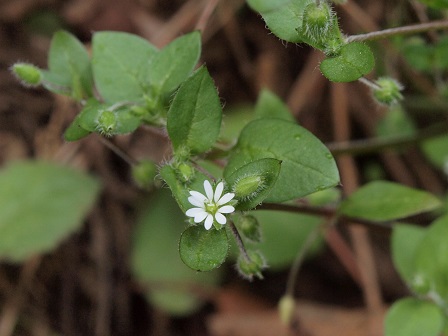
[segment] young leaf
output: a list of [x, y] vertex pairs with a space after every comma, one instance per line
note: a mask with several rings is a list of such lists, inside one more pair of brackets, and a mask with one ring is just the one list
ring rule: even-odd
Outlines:
[[215, 87], [213, 81], [205, 67], [201, 67], [189, 78], [182, 84], [177, 92], [168, 112], [167, 121], [167, 129], [175, 152], [179, 149], [183, 150], [186, 148], [193, 154], [198, 154], [207, 151], [216, 141], [220, 130], [222, 114], [221, 106], [216, 88]]
[[423, 281], [429, 283], [429, 288], [433, 294], [437, 295], [438, 299], [448, 303], [448, 247], [447, 243], [448, 231], [448, 216], [445, 216], [438, 219], [427, 229], [427, 233], [417, 248], [415, 259], [416, 271], [417, 276], [423, 279]]
[[424, 212], [433, 210], [439, 207], [441, 203], [439, 199], [430, 193], [401, 185], [396, 183], [385, 181], [374, 181], [362, 187], [355, 192], [342, 202], [339, 212], [344, 215], [375, 221], [388, 221], [406, 217]]
[[68, 94], [78, 100], [92, 96], [93, 81], [92, 76], [92, 72], [90, 60], [87, 51], [79, 40], [71, 34], [65, 31], [59, 31], [54, 34], [52, 39], [48, 59], [48, 63], [49, 71], [42, 71], [44, 86], [51, 91], [62, 94]]
[[255, 108], [255, 118], [277, 118], [287, 120], [293, 122], [295, 121], [289, 109], [283, 102], [280, 98], [270, 91], [264, 88], [259, 95]]
[[368, 46], [359, 42], [352, 42], [341, 47], [339, 55], [325, 59], [321, 62], [320, 69], [324, 76], [331, 81], [338, 82], [349, 82], [354, 81], [367, 74], [373, 69], [375, 62], [373, 54]]
[[162, 93], [169, 92], [175, 89], [190, 75], [199, 59], [201, 48], [201, 38], [199, 30], [180, 37], [179, 37], [164, 48], [152, 58], [150, 66], [150, 77], [151, 85], [157, 88], [157, 91]]
[[333, 157], [325, 146], [307, 130], [293, 123], [278, 119], [263, 118], [252, 121], [242, 131], [237, 144], [232, 150], [224, 175], [226, 179], [238, 169], [249, 162], [265, 158], [273, 158], [282, 161], [282, 167], [277, 182], [265, 200], [272, 202], [281, 202], [305, 196], [309, 194], [335, 186], [339, 183], [339, 173]]
[[448, 135], [443, 135], [441, 136], [435, 137], [424, 141], [421, 145], [423, 151], [425, 155], [433, 165], [442, 170], [446, 169], [448, 162]]
[[176, 316], [183, 316], [193, 313], [203, 304], [203, 300], [192, 291], [189, 286], [216, 285], [220, 278], [220, 273], [216, 271], [204, 273], [194, 272], [183, 263], [179, 256], [178, 247], [178, 239], [184, 227], [185, 216], [179, 209], [168, 190], [158, 190], [147, 205], [144, 206], [134, 229], [131, 250], [131, 260], [132, 270], [139, 282], [147, 285], [149, 290], [145, 291], [145, 295], [151, 303], [160, 309]]
[[108, 103], [113, 103], [125, 101], [141, 101], [149, 89], [149, 76], [150, 62], [153, 56], [157, 53], [157, 49], [146, 40], [137, 36], [131, 34], [120, 32], [98, 32], [93, 35], [92, 45], [93, 53], [92, 62], [95, 81], [96, 86], [102, 98]]
[[65, 131], [64, 134], [64, 139], [67, 141], [76, 141], [81, 139], [89, 135], [91, 132], [83, 128], [79, 123], [79, 113]]
[[97, 180], [80, 172], [51, 163], [35, 161], [26, 161], [10, 164], [0, 172], [0, 208], [0, 258], [16, 262], [21, 262], [33, 255], [46, 252], [56, 247], [62, 240], [75, 231], [81, 226], [82, 220], [92, 206], [99, 191], [99, 184]]
[[416, 275], [414, 262], [417, 248], [428, 230], [426, 229], [415, 225], [405, 224], [395, 224], [393, 228], [391, 245], [392, 247], [392, 257], [395, 267], [401, 276], [408, 284], [412, 284]]
[[235, 197], [238, 201], [235, 209], [242, 210], [248, 210], [254, 208], [266, 198], [273, 187], [280, 173], [281, 161], [274, 159], [267, 158], [254, 161], [245, 165], [238, 169], [227, 178], [226, 181], [230, 188], [231, 192], [235, 193]]
[[385, 321], [385, 336], [419, 336], [423, 335], [428, 336], [438, 336], [443, 329], [444, 319], [443, 315], [439, 307], [433, 303], [413, 298], [405, 298], [394, 303], [388, 312]]
[[206, 231], [202, 225], [197, 226], [190, 226], [182, 233], [179, 244], [179, 250], [182, 261], [190, 268], [197, 271], [210, 271], [219, 267], [225, 260], [227, 256], [229, 248], [229, 244], [227, 234], [225, 229], [218, 230], [212, 229]]

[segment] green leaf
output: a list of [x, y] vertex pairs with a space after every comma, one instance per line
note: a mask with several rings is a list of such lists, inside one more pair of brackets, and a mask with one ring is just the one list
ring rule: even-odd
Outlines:
[[[262, 237], [262, 241], [254, 246], [262, 252], [266, 259], [271, 271], [282, 270], [290, 266], [303, 246], [309, 234], [322, 222], [321, 218], [314, 216], [276, 211], [257, 210], [249, 213], [256, 217], [261, 227]], [[312, 248], [310, 249], [309, 254], [313, 255], [323, 244], [322, 238], [318, 238]]]
[[92, 62], [95, 81], [96, 86], [102, 98], [108, 103], [112, 103], [126, 101], [142, 101], [145, 94], [148, 94], [149, 88], [149, 72], [151, 59], [157, 53], [157, 49], [146, 40], [137, 36], [131, 34], [120, 32], [98, 32], [93, 35], [92, 45], [93, 53]]
[[447, 242], [448, 232], [448, 216], [444, 216], [435, 221], [427, 230], [427, 233], [420, 243], [416, 252], [415, 262], [416, 268], [416, 275], [424, 281], [429, 283], [429, 288], [433, 294], [435, 293], [438, 297], [446, 303], [448, 303], [448, 246]]
[[424, 228], [408, 224], [395, 224], [393, 227], [391, 244], [392, 248], [392, 258], [395, 266], [400, 275], [408, 284], [412, 285], [415, 275], [415, 264], [414, 262], [417, 249], [427, 230]]
[[235, 198], [239, 201], [235, 207], [239, 210], [248, 210], [253, 208], [260, 204], [269, 194], [278, 178], [279, 173], [280, 173], [281, 161], [274, 159], [267, 158], [254, 161], [247, 164], [238, 169], [227, 178], [226, 181], [230, 188], [231, 192], [235, 193]]
[[339, 211], [341, 214], [352, 217], [375, 221], [388, 221], [406, 217], [435, 209], [441, 205], [441, 201], [433, 195], [427, 192], [415, 189], [395, 183], [386, 181], [375, 181], [365, 185], [359, 189], [342, 202]]
[[73, 35], [65, 31], [59, 31], [54, 34], [52, 39], [48, 59], [48, 63], [49, 71], [42, 71], [44, 86], [51, 91], [62, 94], [67, 94], [78, 100], [92, 96], [93, 84], [91, 64], [87, 51], [79, 40]]
[[179, 250], [182, 261], [190, 268], [197, 271], [209, 271], [219, 267], [225, 260], [228, 254], [229, 244], [227, 234], [225, 229], [215, 230], [217, 229], [205, 230], [201, 224], [197, 226], [190, 226], [182, 233], [179, 245]]
[[321, 63], [320, 69], [324, 76], [328, 78], [330, 81], [339, 82], [349, 82], [354, 81], [367, 74], [373, 69], [375, 62], [373, 54], [368, 46], [359, 42], [352, 42], [341, 47], [339, 55], [334, 57], [324, 59]]
[[0, 171], [0, 231], [0, 254], [1, 258], [17, 262], [25, 260], [33, 255], [47, 252], [54, 248], [70, 234], [80, 228], [83, 219], [93, 204], [99, 191], [99, 185], [98, 181], [82, 173], [69, 168], [46, 162], [32, 161], [12, 163]]
[[168, 112], [167, 123], [167, 129], [175, 152], [179, 149], [184, 150], [186, 147], [193, 154], [198, 154], [207, 151], [214, 144], [218, 137], [221, 125], [222, 111], [217, 91], [214, 85], [213, 81], [205, 67], [201, 67], [189, 78], [182, 84], [176, 94]]
[[65, 131], [64, 134], [64, 139], [67, 141], [76, 141], [81, 139], [89, 135], [91, 132], [85, 129], [80, 125], [79, 120], [80, 122], [79, 113]]
[[252, 9], [261, 13], [263, 13], [271, 11], [276, 9], [290, 2], [290, 0], [247, 0], [247, 1], [249, 5]]
[[442, 170], [446, 169], [448, 162], [448, 135], [443, 135], [441, 136], [432, 138], [424, 141], [421, 145], [421, 147], [425, 155], [433, 165]]
[[148, 288], [145, 294], [149, 301], [158, 308], [173, 315], [182, 316], [192, 313], [202, 306], [203, 300], [195, 293], [193, 286], [215, 286], [222, 275], [218, 272], [197, 273], [185, 266], [179, 257], [178, 246], [178, 239], [184, 228], [185, 217], [172, 198], [168, 190], [159, 190], [153, 195], [148, 204], [144, 206], [134, 229], [131, 250], [131, 264], [133, 273], [139, 282], [143, 284], [142, 288]]
[[309, 194], [335, 186], [339, 183], [339, 173], [333, 157], [325, 146], [313, 135], [305, 129], [293, 123], [284, 120], [264, 118], [252, 121], [242, 131], [237, 144], [232, 150], [227, 167], [225, 168], [224, 175], [226, 179], [238, 169], [249, 162], [265, 158], [273, 158], [282, 161], [282, 167], [276, 184], [265, 201], [276, 202], [281, 202], [305, 196]]
[[293, 122], [295, 121], [289, 109], [281, 99], [273, 93], [267, 89], [263, 89], [260, 94], [257, 101], [255, 108], [255, 118], [277, 118], [287, 120]]
[[421, 2], [427, 5], [427, 6], [439, 9], [443, 9], [448, 8], [448, 0], [418, 0]]
[[433, 303], [413, 298], [405, 298], [394, 303], [388, 312], [385, 321], [385, 336], [419, 336], [423, 335], [428, 336], [438, 336], [443, 329], [444, 319], [443, 315], [440, 309]]
[[175, 89], [190, 75], [199, 59], [201, 51], [201, 36], [199, 30], [180, 37], [172, 42], [153, 57], [150, 66], [150, 80], [152, 85], [157, 88], [157, 92], [169, 92]]

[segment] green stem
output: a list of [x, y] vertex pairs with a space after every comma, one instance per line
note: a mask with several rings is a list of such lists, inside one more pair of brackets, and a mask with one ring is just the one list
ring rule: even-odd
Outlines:
[[139, 162], [135, 159], [133, 158], [118, 146], [108, 139], [103, 137], [104, 136], [98, 136], [100, 142], [110, 149], [112, 151], [131, 166], [136, 166]]
[[240, 252], [243, 256], [247, 262], [250, 262], [251, 260], [244, 245], [244, 243], [236, 227], [232, 221], [229, 221], [228, 224], [231, 231], [234, 237], [239, 250], [240, 250]]
[[346, 38], [346, 42], [348, 43], [356, 41], [363, 41], [381, 39], [387, 38], [395, 35], [412, 34], [429, 31], [435, 30], [448, 29], [448, 20], [442, 20], [438, 21], [434, 21], [426, 23], [422, 23], [413, 25], [399, 27], [393, 28], [362, 34], [350, 36]]

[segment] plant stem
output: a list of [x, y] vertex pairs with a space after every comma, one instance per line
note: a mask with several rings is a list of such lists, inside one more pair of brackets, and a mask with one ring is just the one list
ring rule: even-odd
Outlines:
[[377, 84], [370, 80], [364, 77], [362, 77], [357, 80], [370, 88], [374, 90], [380, 89], [380, 88]]
[[439, 21], [434, 21], [430, 22], [393, 28], [367, 33], [365, 34], [353, 35], [346, 38], [346, 43], [357, 41], [363, 41], [381, 39], [387, 38], [394, 35], [413, 34], [429, 31], [435, 30], [448, 29], [448, 20], [441, 20]]
[[234, 237], [239, 250], [247, 262], [250, 262], [251, 260], [244, 245], [244, 243], [236, 227], [232, 221], [229, 221], [228, 224]]
[[100, 136], [98, 137], [100, 142], [107, 147], [117, 155], [131, 166], [134, 166], [138, 164], [138, 161], [130, 156], [123, 150], [118, 146], [108, 139], [103, 137], [104, 136]]

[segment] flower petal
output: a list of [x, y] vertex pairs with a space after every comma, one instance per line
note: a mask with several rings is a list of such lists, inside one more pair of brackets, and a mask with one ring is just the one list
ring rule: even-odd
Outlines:
[[207, 180], [205, 180], [204, 183], [204, 188], [206, 195], [208, 199], [209, 200], [213, 200], [213, 189], [209, 181]]
[[207, 214], [207, 217], [204, 224], [205, 229], [208, 230], [211, 228], [214, 220], [212, 215], [211, 214]]
[[189, 202], [193, 205], [199, 207], [203, 209], [205, 209], [204, 200], [201, 200], [197, 198], [194, 196], [190, 196], [188, 199]]
[[218, 206], [227, 203], [234, 198], [235, 194], [233, 193], [226, 193], [226, 194], [222, 196], [220, 200], [216, 203]]
[[214, 201], [217, 202], [220, 198], [222, 194], [224, 187], [224, 186], [223, 182], [219, 182], [217, 186], [216, 187], [214, 194]]
[[191, 191], [189, 192], [191, 196], [197, 199], [203, 201], [201, 202], [205, 201], [206, 197], [206, 196], [201, 193], [200, 193], [196, 191]]
[[197, 213], [195, 217], [194, 216], [194, 221], [195, 223], [199, 223], [203, 221], [206, 217], [211, 216], [206, 212], [205, 211], [203, 212]]
[[190, 208], [192, 209], [188, 209], [185, 214], [190, 217], [194, 217], [199, 213], [204, 212], [204, 209], [200, 208]]
[[235, 209], [233, 206], [227, 205], [225, 206], [224, 206], [218, 209], [219, 214], [220, 213], [224, 213], [229, 214], [227, 213], [232, 213], [236, 210]]
[[227, 219], [226, 218], [225, 216], [218, 212], [215, 214], [215, 218], [218, 223], [222, 225], [226, 224]]

